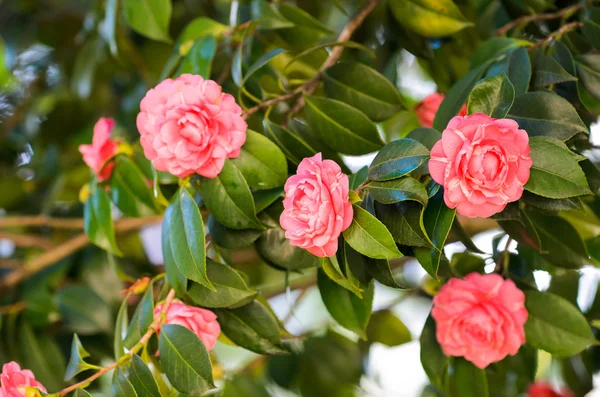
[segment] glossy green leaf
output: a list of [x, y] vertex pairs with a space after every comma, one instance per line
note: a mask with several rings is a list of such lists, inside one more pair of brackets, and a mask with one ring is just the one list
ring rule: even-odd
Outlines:
[[[347, 277], [342, 271], [336, 255], [329, 257], [322, 257], [318, 259], [321, 265], [321, 269], [328, 278], [344, 289], [351, 292], [359, 298], [362, 299], [363, 290], [357, 281], [351, 277]], [[348, 245], [344, 242], [343, 249]]]
[[477, 367], [470, 362], [460, 357], [456, 357], [452, 361], [451, 375], [449, 377], [449, 383], [450, 395], [453, 397], [488, 397], [490, 394], [487, 378], [486, 371]]
[[256, 217], [253, 197], [247, 183], [242, 174], [234, 164], [227, 159], [220, 174], [215, 178], [202, 178], [200, 182], [200, 192], [204, 203], [210, 212], [219, 222], [228, 227], [235, 229], [245, 229], [249, 228], [264, 229], [260, 222]]
[[326, 70], [324, 75], [325, 91], [329, 97], [343, 102], [361, 111], [372, 120], [377, 121], [388, 119], [403, 108], [398, 90], [387, 78], [375, 70], [363, 64], [354, 62], [341, 62]]
[[429, 150], [431, 150], [437, 141], [441, 140], [441, 133], [433, 128], [416, 128], [409, 133], [406, 137], [414, 140], [420, 143], [424, 146]]
[[174, 324], [164, 324], [161, 328], [159, 341], [160, 359], [164, 372], [172, 385], [180, 392], [192, 397], [199, 396], [208, 390], [214, 388], [212, 372], [212, 366], [208, 352], [205, 346], [195, 333], [183, 326]]
[[312, 129], [319, 132], [319, 136], [327, 145], [343, 154], [357, 155], [366, 154], [380, 149], [383, 145], [376, 127], [364, 113], [342, 102], [336, 100], [318, 97], [305, 97], [306, 106], [305, 110], [308, 124]]
[[213, 59], [215, 57], [217, 46], [217, 42], [213, 36], [203, 36], [196, 40], [186, 56], [183, 60], [177, 72], [177, 75], [186, 74], [190, 74], [199, 75], [206, 79], [210, 79]]
[[161, 229], [161, 245], [167, 281], [176, 291], [181, 296], [185, 295], [188, 280], [180, 271], [172, 251], [171, 242], [170, 219], [172, 219], [174, 210], [174, 205], [169, 205], [165, 211], [164, 218]]
[[531, 290], [525, 292], [526, 298], [525, 305], [528, 312], [528, 318], [525, 328], [527, 342], [537, 348], [548, 352], [555, 356], [564, 357], [576, 354], [588, 347], [597, 343], [589, 325], [579, 310], [565, 299], [550, 293]]
[[541, 251], [542, 245], [539, 234], [526, 212], [522, 210], [518, 210], [517, 215], [514, 219], [498, 220], [498, 224], [507, 232], [509, 236], [520, 244], [539, 252]]
[[440, 390], [446, 390], [447, 375], [449, 364], [449, 359], [444, 355], [436, 337], [436, 324], [434, 319], [429, 315], [421, 332], [420, 343], [421, 348], [420, 353], [420, 359], [423, 367], [432, 384], [436, 386]]
[[19, 364], [35, 373], [36, 380], [43, 384], [49, 390], [59, 390], [64, 386], [63, 383], [65, 365], [62, 352], [54, 340], [47, 333], [40, 333], [36, 334], [28, 323], [23, 322], [18, 329], [18, 338]]
[[131, 359], [128, 369], [128, 374], [127, 378], [133, 387], [138, 397], [161, 397], [156, 381], [151, 371], [146, 364], [139, 356], [134, 354]]
[[204, 226], [203, 220], [196, 202], [185, 188], [180, 188], [170, 206], [171, 210], [165, 220], [169, 224], [168, 228], [170, 235], [170, 246], [173, 257], [179, 270], [185, 277], [201, 284], [211, 289], [213, 288], [206, 274], [206, 260]]
[[586, 14], [584, 20], [584, 25], [582, 29], [582, 33], [589, 41], [592, 45], [598, 49], [600, 49], [600, 8], [596, 7], [590, 7], [586, 9]]
[[576, 210], [580, 211], [584, 209], [583, 208], [580, 197], [578, 197], [563, 199], [552, 199], [546, 198], [526, 191], [523, 193], [522, 200], [526, 203], [538, 208], [549, 211]]
[[529, 191], [538, 195], [549, 198], [558, 199], [588, 194], [591, 194], [585, 175], [571, 151], [560, 141], [547, 137], [534, 137], [530, 139], [531, 155], [533, 162], [530, 173], [530, 177], [524, 188]]
[[111, 389], [113, 397], [138, 397], [138, 395], [130, 381], [127, 378], [123, 372], [120, 367], [117, 367], [113, 374]]
[[258, 190], [253, 192], [253, 195], [257, 214], [260, 213], [275, 202], [279, 198], [283, 196], [284, 190], [282, 186], [278, 188], [271, 189], [265, 190]]
[[557, 266], [567, 268], [579, 268], [591, 264], [585, 243], [574, 227], [568, 221], [556, 216], [543, 215], [537, 212], [531, 211], [528, 214], [539, 235], [542, 248], [542, 256], [549, 262]]
[[84, 230], [90, 241], [101, 248], [115, 255], [121, 256], [122, 254], [116, 244], [114, 225], [112, 218], [111, 207], [110, 202], [106, 193], [101, 186], [97, 186], [93, 181], [90, 185], [90, 195], [84, 206]]
[[264, 231], [253, 229], [247, 229], [239, 230], [228, 228], [220, 223], [213, 217], [209, 215], [208, 222], [208, 228], [212, 241], [219, 246], [228, 249], [238, 249], [246, 247], [255, 242], [261, 235]]
[[367, 180], [368, 176], [368, 168], [369, 167], [365, 166], [363, 168], [349, 176], [349, 187], [352, 191], [353, 190], [357, 189], [361, 184]]
[[277, 48], [267, 52], [257, 59], [248, 69], [241, 82], [241, 86], [244, 86], [245, 84], [252, 75], [262, 67], [274, 58], [283, 53], [287, 51]]
[[362, 339], [366, 339], [366, 328], [371, 314], [374, 291], [374, 285], [372, 281], [362, 295], [362, 299], [334, 282], [321, 270], [318, 273], [318, 287], [323, 301], [328, 311], [337, 322], [344, 327], [358, 334]]
[[576, 58], [576, 62], [577, 74], [581, 83], [586, 89], [595, 99], [600, 100], [600, 55], [594, 54], [587, 54], [585, 55], [578, 55]]
[[122, 0], [122, 7], [126, 20], [130, 27], [145, 36], [155, 40], [167, 42], [171, 41], [168, 30], [172, 9], [171, 0]]
[[497, 76], [504, 72], [513, 86], [517, 96], [527, 92], [531, 78], [532, 71], [530, 59], [527, 50], [521, 47], [514, 50], [503, 59], [496, 64], [489, 67], [487, 74], [489, 76]]
[[485, 114], [493, 118], [504, 118], [512, 106], [515, 96], [515, 91], [513, 86], [504, 73], [498, 76], [487, 78], [476, 85], [468, 98], [468, 114], [481, 113]]
[[444, 202], [443, 197], [443, 189], [441, 189], [434, 197], [430, 198], [429, 202], [424, 212], [423, 221], [425, 229], [435, 248], [414, 248], [416, 258], [422, 266], [432, 277], [437, 278], [437, 274], [442, 256], [442, 251], [455, 217], [456, 211], [447, 207]]
[[405, 27], [421, 35], [428, 37], [437, 37], [451, 35], [473, 24], [464, 17], [452, 0], [408, 0], [404, 1], [391, 1], [389, 5], [395, 18]]
[[548, 136], [557, 138], [564, 141], [570, 138], [577, 133], [582, 132], [588, 133], [587, 128], [580, 118], [573, 106], [565, 99], [553, 93], [540, 91], [527, 93], [516, 97], [512, 107], [509, 112], [508, 117], [518, 122], [520, 128], [526, 130], [530, 136]]
[[485, 261], [482, 257], [466, 252], [453, 253], [450, 263], [450, 266], [453, 272], [459, 277], [463, 277], [473, 272], [484, 273]]
[[380, 310], [372, 313], [367, 329], [367, 338], [370, 343], [376, 342], [391, 347], [398, 346], [409, 342], [412, 340], [412, 336], [405, 324], [389, 310]]
[[129, 349], [135, 345], [147, 331], [151, 324], [154, 318], [154, 297], [152, 285], [152, 284], [147, 288], [141, 300], [138, 305], [136, 310], [129, 325], [126, 336], [122, 344]]
[[311, 157], [318, 152], [302, 138], [289, 130], [278, 125], [266, 119], [263, 122], [265, 134], [269, 139], [277, 144], [282, 150], [287, 158], [294, 164], [299, 164], [303, 158]]
[[157, 213], [157, 205], [151, 189], [148, 185], [147, 180], [135, 163], [125, 156], [118, 156], [115, 162], [116, 163], [110, 180], [112, 201], [116, 204], [123, 213], [129, 216], [136, 217], [149, 213]]
[[252, 19], [260, 22], [259, 25], [259, 29], [264, 30], [273, 30], [294, 27], [294, 24], [285, 18], [274, 5], [265, 0], [253, 0], [251, 7]]
[[309, 13], [299, 8], [287, 3], [278, 3], [277, 5], [278, 9], [283, 16], [297, 27], [303, 27], [312, 30], [316, 30], [329, 35], [335, 32], [315, 18]]
[[378, 153], [369, 167], [369, 179], [377, 181], [383, 181], [398, 178], [409, 173], [419, 167], [429, 156], [429, 150], [420, 143], [412, 139], [404, 138], [392, 142], [384, 146]]
[[256, 300], [246, 305], [235, 309], [217, 309], [215, 312], [222, 331], [231, 341], [242, 347], [260, 354], [287, 354], [281, 345], [280, 329], [276, 318], [270, 310], [261, 302]]
[[109, 307], [106, 302], [88, 287], [81, 285], [74, 285], [59, 290], [55, 295], [58, 303], [59, 310], [62, 315], [64, 320], [71, 330], [81, 335], [87, 335], [102, 332], [108, 333], [112, 332], [112, 315]]
[[65, 372], [64, 380], [69, 381], [78, 374], [86, 370], [94, 368], [83, 360], [91, 355], [86, 351], [82, 345], [76, 333], [75, 335], [74, 333], [71, 350], [70, 359]]
[[452, 117], [456, 116], [467, 100], [472, 89], [485, 71], [487, 64], [484, 64], [472, 70], [464, 76], [450, 88], [439, 108], [436, 114], [433, 126], [437, 131], [443, 131]]
[[351, 225], [343, 233], [345, 239], [352, 248], [370, 258], [381, 259], [398, 258], [402, 255], [396, 246], [392, 236], [385, 226], [379, 220], [362, 208], [356, 205], [353, 205], [354, 216]]
[[257, 292], [249, 288], [240, 274], [230, 266], [218, 263], [207, 258], [207, 274], [216, 291], [213, 291], [199, 284], [192, 284], [187, 292], [195, 303], [203, 307], [212, 308], [233, 308], [245, 305], [255, 298]]
[[401, 245], [432, 248], [433, 246], [425, 230], [423, 219], [424, 206], [414, 201], [404, 201], [391, 205], [375, 204], [375, 208], [378, 219], [386, 226], [392, 235], [396, 243]]
[[268, 189], [283, 186], [288, 176], [286, 158], [282, 151], [270, 140], [264, 136], [251, 130], [247, 130], [246, 135], [246, 140], [242, 148], [239, 156], [231, 161], [238, 169], [242, 173], [250, 188], [255, 189]]
[[534, 69], [533, 83], [534, 87], [546, 87], [555, 84], [573, 81], [578, 81], [576, 77], [570, 74], [551, 56], [541, 55], [536, 61]]
[[375, 200], [384, 204], [391, 204], [407, 200], [416, 201], [424, 206], [427, 204], [428, 196], [426, 189], [420, 182], [413, 178], [409, 177], [401, 177], [403, 178], [386, 181], [373, 181], [364, 186], [364, 189], [369, 191]]
[[195, 41], [204, 36], [210, 36], [217, 38], [232, 28], [228, 26], [220, 23], [210, 18], [202, 16], [194, 19], [188, 23], [179, 37], [179, 41], [182, 43], [189, 41]]
[[81, 388], [79, 388], [75, 390], [72, 396], [73, 397], [92, 397], [90, 393], [85, 390]]
[[117, 314], [115, 325], [113, 344], [114, 356], [117, 360], [125, 354], [124, 341], [128, 327], [129, 322], [128, 315], [128, 302], [131, 292], [128, 292], [125, 296]]
[[521, 47], [531, 45], [529, 41], [519, 39], [504, 37], [492, 37], [479, 46], [473, 53], [471, 57], [471, 69], [478, 68], [482, 66], [485, 67], [494, 61], [500, 61], [511, 52]]

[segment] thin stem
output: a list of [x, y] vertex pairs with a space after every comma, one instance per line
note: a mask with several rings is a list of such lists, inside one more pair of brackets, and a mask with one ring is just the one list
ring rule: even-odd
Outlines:
[[527, 48], [528, 51], [531, 51], [542, 46], [547, 43], [556, 38], [560, 38], [561, 36], [569, 31], [582, 27], [584, 26], [583, 22], [574, 22], [567, 24], [563, 25], [561, 28], [554, 32], [549, 35], [544, 39]]
[[[559, 11], [551, 13], [546, 13], [522, 16], [506, 24], [497, 30], [496, 33], [497, 36], [502, 36], [515, 27], [521, 24], [526, 24], [530, 22], [536, 21], [557, 19], [566, 16], [570, 15], [577, 11], [585, 6], [585, 2], [581, 2], [574, 5], [563, 9]], [[588, 3], [596, 2], [600, 0], [590, 0]]]
[[[335, 46], [331, 53], [322, 65], [317, 74], [312, 78], [294, 90], [290, 92], [261, 103], [245, 111], [242, 116], [246, 119], [258, 111], [267, 108], [276, 104], [293, 98], [303, 93], [310, 95], [315, 91], [319, 84], [323, 72], [330, 67], [337, 63], [345, 47], [341, 46]], [[379, 0], [369, 0], [346, 25], [338, 37], [337, 43], [348, 41], [352, 35], [378, 3]], [[304, 97], [300, 96], [287, 118], [290, 119], [301, 110], [304, 105]]]
[[21, 247], [29, 248], [30, 247], [36, 247], [41, 248], [46, 250], [51, 249], [54, 245], [52, 241], [46, 238], [34, 235], [26, 234], [22, 234], [12, 233], [0, 231], [0, 239], [4, 239], [11, 240], [16, 246]]
[[175, 296], [175, 290], [171, 289], [164, 302], [163, 307], [159, 316], [155, 317], [147, 332], [143, 335], [137, 344], [132, 347], [130, 351], [121, 357], [115, 362], [107, 366], [102, 368], [97, 372], [84, 380], [68, 387], [58, 392], [57, 395], [61, 397], [81, 387], [85, 387], [92, 382], [100, 377], [104, 374], [114, 369], [119, 365], [123, 364], [131, 359], [133, 355], [143, 348], [148, 342], [153, 334], [159, 330], [167, 311]]
[[[0, 228], [23, 227], [47, 227], [55, 229], [84, 230], [84, 222], [83, 218], [55, 218], [41, 215], [39, 216], [14, 216], [0, 217]], [[115, 230], [118, 231], [122, 229], [129, 229], [146, 225], [162, 221], [162, 215], [139, 218], [124, 218], [115, 222]]]

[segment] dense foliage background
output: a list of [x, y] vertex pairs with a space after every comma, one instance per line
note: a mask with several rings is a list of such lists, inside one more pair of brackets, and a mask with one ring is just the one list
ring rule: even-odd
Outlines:
[[[597, 336], [600, 307], [595, 275], [600, 258], [600, 161], [589, 132], [600, 111], [600, 9], [591, 1], [533, 0], [300, 0], [294, 1], [84, 0], [0, 0], [0, 364], [13, 360], [32, 370], [50, 393], [68, 394], [107, 365], [111, 371], [86, 389], [93, 395], [164, 396], [174, 395], [289, 396], [518, 396], [537, 379], [550, 379], [581, 397], [593, 389], [593, 376], [600, 368]], [[153, 168], [140, 147], [136, 120], [144, 94], [161, 81], [187, 72], [216, 80], [242, 107], [250, 130], [240, 158], [228, 161], [219, 179], [177, 178]], [[516, 120], [529, 134], [534, 168], [522, 199], [491, 219], [468, 219], [456, 215], [442, 200], [443, 189], [429, 177], [425, 163], [441, 132], [465, 103], [469, 112]], [[515, 282], [527, 295], [527, 342], [516, 355], [480, 370], [464, 360], [444, 357], [436, 340], [434, 321], [428, 317], [432, 298], [447, 279], [473, 272], [496, 272]], [[319, 259], [289, 244], [279, 223], [283, 185], [301, 160], [317, 153], [336, 161], [349, 176], [357, 228], [341, 237], [337, 256]], [[161, 360], [156, 355], [158, 337], [137, 344], [152, 323], [152, 308], [172, 290], [186, 302], [216, 311], [223, 332], [214, 351], [193, 365], [203, 373], [186, 373], [185, 342], [166, 354], [167, 329], [161, 339]], [[111, 180], [99, 184], [76, 148], [91, 142], [93, 126], [100, 117], [114, 117], [119, 147]], [[431, 128], [421, 128], [413, 107], [426, 95], [436, 91], [447, 94]], [[407, 386], [394, 390], [380, 377], [382, 367], [394, 367]], [[420, 344], [422, 365], [431, 383], [422, 388], [416, 358], [401, 348]], [[198, 348], [198, 342], [172, 328], [172, 334]], [[383, 346], [393, 354], [383, 361]], [[131, 359], [123, 347], [139, 353]]]

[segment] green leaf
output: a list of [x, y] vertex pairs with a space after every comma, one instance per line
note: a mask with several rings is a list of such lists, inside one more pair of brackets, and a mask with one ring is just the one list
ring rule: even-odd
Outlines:
[[598, 49], [600, 49], [600, 8], [596, 7], [590, 7], [586, 9], [586, 14], [584, 20], [584, 25], [582, 29], [582, 33], [589, 41], [592, 45]]
[[169, 206], [171, 209], [165, 219], [168, 224], [168, 230], [170, 234], [170, 246], [173, 257], [179, 270], [185, 277], [201, 284], [213, 290], [213, 288], [206, 274], [206, 258], [205, 245], [204, 224], [197, 204], [185, 188], [180, 188], [172, 202]]
[[398, 346], [409, 342], [413, 339], [411, 333], [401, 320], [388, 310], [380, 310], [372, 313], [367, 329], [367, 338], [369, 342], [376, 342], [391, 347]]
[[561, 141], [547, 137], [534, 137], [529, 140], [531, 151], [531, 157], [533, 161], [528, 182], [524, 186], [525, 189], [540, 196], [557, 199], [589, 194], [591, 194], [585, 175], [572, 153]]
[[64, 288], [58, 291], [55, 295], [58, 303], [59, 310], [71, 330], [82, 335], [94, 334], [99, 332], [112, 333], [112, 315], [109, 306], [97, 294], [87, 287], [82, 285], [76, 285]]
[[250, 188], [255, 189], [269, 189], [282, 186], [284, 185], [288, 175], [286, 158], [282, 151], [270, 140], [264, 136], [251, 130], [247, 130], [246, 135], [246, 140], [241, 149], [239, 157], [231, 160], [245, 178]]
[[449, 364], [449, 359], [444, 355], [436, 337], [436, 324], [430, 313], [421, 332], [420, 343], [421, 348], [420, 353], [420, 359], [423, 367], [432, 384], [436, 386], [440, 390], [446, 390], [447, 375]]
[[318, 271], [318, 287], [323, 301], [328, 311], [337, 322], [345, 328], [354, 332], [363, 339], [366, 339], [366, 328], [371, 314], [374, 291], [374, 285], [372, 281], [363, 293], [362, 299], [334, 282], [321, 270]]
[[317, 152], [314, 148], [307, 143], [304, 139], [290, 131], [266, 119], [263, 122], [264, 131], [266, 136], [280, 147], [290, 161], [295, 164], [299, 164], [303, 158], [314, 156]]
[[272, 204], [279, 198], [283, 195], [284, 191], [283, 187], [279, 187], [281, 188], [277, 188], [266, 190], [253, 191], [253, 195], [257, 214], [260, 213]]
[[282, 53], [286, 52], [285, 50], [278, 48], [269, 51], [264, 54], [255, 61], [248, 69], [242, 80], [241, 85], [243, 87], [250, 77], [258, 70], [265, 65], [274, 58]]
[[249, 228], [264, 229], [260, 222], [256, 217], [254, 202], [251, 192], [242, 174], [234, 164], [227, 159], [220, 174], [215, 178], [201, 178], [199, 189], [204, 203], [210, 212], [219, 222], [228, 227], [235, 229], [245, 229]]
[[291, 245], [289, 241], [285, 236], [285, 231], [280, 227], [279, 218], [283, 210], [283, 206], [280, 200], [261, 213], [260, 220], [269, 228], [255, 241], [255, 246], [257, 251], [266, 261], [284, 269], [295, 270], [299, 270], [318, 266], [319, 262], [317, 258], [304, 249]]
[[84, 206], [84, 230], [90, 241], [101, 248], [115, 255], [122, 256], [121, 251], [117, 248], [114, 228], [114, 224], [112, 218], [110, 202], [107, 195], [101, 186], [97, 186], [93, 181], [90, 185], [90, 195]]
[[403, 108], [399, 92], [393, 84], [384, 76], [375, 70], [363, 64], [354, 62], [341, 62], [326, 70], [324, 77], [325, 91], [329, 97], [343, 102], [361, 111], [372, 120], [381, 121], [391, 117]]
[[551, 56], [541, 55], [536, 61], [534, 68], [533, 85], [538, 88], [545, 87], [555, 84], [573, 81], [578, 81], [576, 77], [570, 74]]
[[89, 369], [96, 368], [95, 366], [91, 366], [83, 360], [91, 355], [86, 351], [82, 345], [76, 333], [75, 335], [74, 333], [71, 350], [70, 359], [65, 372], [64, 380], [69, 381], [78, 374], [84, 371]]
[[255, 298], [257, 292], [249, 288], [243, 278], [238, 272], [229, 266], [207, 259], [207, 273], [216, 291], [213, 291], [199, 284], [192, 284], [188, 292], [189, 295], [195, 303], [203, 307], [212, 308], [233, 308], [245, 305]]
[[525, 305], [528, 312], [528, 319], [525, 325], [526, 338], [528, 343], [539, 349], [544, 350], [557, 357], [567, 357], [578, 353], [588, 347], [597, 343], [589, 325], [579, 310], [565, 299], [550, 293], [531, 290], [525, 292], [526, 298]]
[[514, 219], [498, 220], [498, 223], [508, 234], [512, 238], [520, 244], [530, 248], [538, 252], [542, 250], [542, 245], [539, 234], [525, 211], [519, 209], [517, 215]]
[[510, 109], [513, 103], [515, 95], [515, 91], [513, 86], [505, 74], [503, 72], [501, 75], [488, 78], [482, 81], [475, 86], [469, 97], [467, 106], [468, 114], [482, 113], [494, 118], [504, 118]]
[[259, 29], [264, 30], [274, 30], [294, 27], [294, 24], [285, 18], [276, 7], [265, 0], [253, 0], [251, 6], [252, 20], [260, 21]]
[[208, 221], [208, 228], [212, 241], [219, 246], [228, 249], [238, 249], [247, 247], [256, 241], [264, 231], [253, 229], [248, 229], [238, 230], [227, 228], [216, 220], [213, 216], [209, 216]]
[[81, 388], [77, 388], [74, 392], [72, 396], [73, 397], [92, 397], [90, 393], [85, 390]]
[[171, 42], [168, 30], [172, 9], [171, 0], [122, 0], [122, 6], [125, 18], [130, 27], [145, 36], [158, 41]]
[[442, 251], [455, 217], [456, 211], [447, 207], [444, 202], [443, 197], [443, 189], [440, 189], [438, 193], [430, 199], [423, 216], [423, 221], [425, 229], [435, 248], [415, 248], [414, 252], [417, 259], [422, 266], [432, 277], [437, 278], [437, 274], [442, 256]]
[[452, 0], [407, 0], [405, 1], [391, 1], [389, 5], [395, 18], [405, 27], [421, 35], [428, 37], [434, 37], [447, 36], [455, 33], [474, 24], [466, 19]]
[[129, 320], [128, 319], [128, 302], [131, 292], [128, 292], [123, 300], [118, 312], [117, 317], [115, 324], [114, 338], [113, 342], [114, 356], [116, 360], [125, 354], [124, 344], [123, 340], [126, 334], [128, 327]]
[[131, 359], [128, 369], [128, 376], [127, 378], [133, 387], [138, 397], [161, 397], [157, 384], [152, 373], [148, 367], [140, 357], [134, 354]]
[[585, 88], [595, 99], [600, 100], [600, 55], [594, 54], [587, 54], [585, 55], [578, 55], [576, 58], [576, 62], [577, 74], [581, 83]]
[[454, 273], [459, 277], [463, 277], [473, 272], [484, 273], [485, 263], [484, 259], [482, 257], [472, 254], [468, 252], [461, 252], [459, 253], [455, 253], [453, 254], [450, 262], [450, 266]]
[[375, 203], [375, 210], [378, 218], [388, 229], [392, 235], [396, 243], [408, 246], [427, 247], [432, 248], [433, 246], [425, 230], [423, 219], [424, 206], [414, 201], [404, 201], [391, 205], [386, 205]]
[[366, 154], [380, 149], [383, 145], [377, 128], [364, 113], [342, 102], [336, 100], [318, 97], [305, 97], [306, 106], [305, 110], [308, 124], [312, 129], [319, 132], [319, 136], [327, 145], [344, 154], [357, 155]]
[[530, 58], [526, 49], [521, 46], [513, 51], [502, 60], [496, 64], [491, 66], [487, 73], [490, 76], [496, 76], [502, 73], [506, 74], [508, 78], [513, 85], [516, 96], [526, 93], [528, 89], [532, 74]]
[[375, 200], [384, 204], [391, 204], [408, 200], [416, 201], [424, 206], [427, 204], [428, 196], [426, 189], [420, 182], [413, 178], [409, 177], [401, 177], [403, 178], [380, 182], [378, 181], [371, 182], [364, 186], [364, 189], [369, 191]]
[[531, 42], [525, 40], [503, 37], [492, 37], [486, 41], [475, 50], [471, 57], [471, 69], [482, 67], [486, 67], [492, 62], [500, 60], [504, 57], [506, 57], [508, 53], [520, 47], [531, 45]]
[[585, 243], [577, 231], [568, 221], [556, 216], [543, 215], [537, 212], [532, 211], [528, 213], [539, 235], [542, 249], [542, 256], [549, 262], [557, 266], [565, 268], [579, 268], [591, 264]]
[[164, 372], [169, 380], [176, 390], [186, 395], [194, 397], [199, 396], [206, 391], [215, 387], [213, 383], [212, 366], [208, 352], [202, 341], [189, 329], [180, 325], [172, 324], [164, 324], [161, 328], [159, 341], [160, 359]]
[[315, 18], [309, 13], [299, 8], [286, 3], [278, 3], [277, 5], [278, 9], [283, 16], [297, 27], [304, 27], [311, 30], [317, 30], [327, 35], [333, 34], [335, 32]]
[[443, 131], [446, 127], [451, 118], [455, 117], [459, 112], [463, 105], [467, 100], [472, 89], [483, 74], [487, 67], [487, 63], [472, 70], [464, 76], [450, 88], [439, 108], [436, 114], [433, 126], [437, 131]]
[[419, 142], [429, 150], [431, 150], [437, 141], [441, 140], [441, 133], [433, 128], [416, 128], [409, 133], [406, 137], [414, 140]]
[[23, 322], [21, 327], [18, 328], [18, 346], [20, 357], [19, 362], [22, 366], [34, 372], [36, 379], [41, 383], [49, 390], [60, 390], [63, 386], [63, 382], [65, 366], [62, 352], [54, 340], [46, 333], [36, 335], [28, 323]]
[[379, 181], [394, 179], [398, 178], [407, 174], [419, 167], [429, 156], [429, 150], [420, 143], [413, 139], [403, 138], [392, 142], [384, 146], [375, 157], [369, 168], [369, 179]]
[[111, 388], [113, 397], [138, 397], [138, 395], [130, 381], [127, 378], [119, 366], [114, 370]]
[[354, 190], [358, 188], [361, 184], [367, 180], [368, 176], [368, 168], [369, 167], [365, 166], [360, 169], [360, 170], [353, 174], [349, 176], [349, 186], [350, 190]]
[[195, 41], [204, 36], [210, 36], [217, 38], [232, 28], [207, 17], [198, 17], [188, 23], [179, 37], [179, 41], [182, 43], [189, 41]]
[[112, 200], [119, 208], [123, 213], [129, 216], [136, 217], [149, 213], [157, 213], [157, 205], [151, 189], [148, 185], [146, 178], [135, 164], [125, 156], [118, 156], [115, 162], [116, 163], [110, 180]]
[[205, 79], [210, 79], [212, 63], [216, 53], [217, 43], [213, 36], [204, 36], [197, 39], [182, 62], [177, 72], [177, 75], [186, 74], [193, 74], [202, 76]]
[[126, 336], [123, 342], [124, 346], [130, 349], [137, 343], [149, 328], [154, 318], [154, 304], [153, 285], [150, 284], [139, 303], [128, 328]]
[[567, 140], [577, 133], [582, 132], [588, 133], [587, 128], [580, 118], [575, 109], [567, 100], [554, 93], [538, 91], [524, 94], [516, 97], [512, 107], [509, 112], [508, 117], [518, 122], [520, 128], [526, 130], [530, 136], [548, 136], [557, 138], [564, 141]]
[[262, 354], [287, 354], [281, 345], [280, 329], [276, 318], [270, 310], [261, 302], [256, 300], [246, 305], [235, 309], [217, 309], [215, 312], [222, 331], [230, 340], [240, 346], [257, 353]]
[[376, 218], [368, 212], [357, 205], [353, 205], [354, 216], [351, 225], [343, 233], [345, 239], [352, 248], [370, 258], [381, 259], [398, 258], [402, 256], [395, 244], [392, 236], [385, 226]]
[[477, 367], [470, 362], [462, 358], [458, 357], [453, 359], [451, 376], [449, 378], [450, 395], [454, 397], [489, 397], [489, 388], [486, 373], [486, 371]]
[[563, 199], [551, 199], [547, 198], [525, 191], [522, 196], [522, 200], [526, 203], [538, 208], [549, 211], [576, 210], [580, 211], [584, 209], [583, 208], [580, 197], [578, 197]]
[[[325, 257], [319, 258], [323, 272], [325, 273], [327, 277], [338, 285], [362, 299], [363, 295], [362, 296], [363, 289], [358, 284], [354, 278], [348, 277], [342, 272], [336, 255], [329, 257]], [[344, 243], [343, 247], [346, 248], [347, 244]]]
[[181, 296], [185, 295], [187, 288], [187, 279], [180, 271], [172, 251], [171, 244], [171, 232], [169, 223], [173, 216], [174, 207], [171, 203], [167, 208], [165, 212], [161, 230], [161, 244], [163, 256], [163, 260], [165, 268], [167, 281], [176, 291]]

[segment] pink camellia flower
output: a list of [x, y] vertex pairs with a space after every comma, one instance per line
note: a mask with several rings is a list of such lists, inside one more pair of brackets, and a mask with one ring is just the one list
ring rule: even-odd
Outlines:
[[[183, 326], [194, 332], [204, 344], [208, 350], [211, 350], [215, 345], [221, 330], [219, 324], [216, 320], [217, 316], [212, 311], [187, 305], [179, 301], [173, 301], [167, 311], [165, 324], [175, 324]], [[160, 304], [155, 307], [154, 312], [155, 317], [160, 316], [164, 304]]]
[[450, 208], [456, 208], [459, 214], [469, 217], [487, 217], [502, 211], [508, 202], [516, 201], [521, 197], [524, 185], [529, 179], [532, 162], [527, 131], [518, 128], [517, 122], [509, 119], [495, 119], [483, 114], [474, 114], [466, 117], [457, 116], [451, 119], [440, 140], [432, 148], [429, 163], [429, 172], [434, 180], [445, 187], [444, 198], [446, 205]]
[[117, 142], [110, 139], [111, 133], [115, 125], [115, 121], [110, 118], [100, 118], [95, 124], [93, 132], [92, 145], [80, 145], [79, 150], [83, 157], [84, 162], [97, 174], [98, 181], [102, 182], [110, 178], [114, 166], [114, 162], [104, 165], [108, 160], [116, 154], [117, 150]]
[[338, 238], [341, 233], [350, 226], [353, 216], [352, 206], [348, 199], [349, 189], [349, 181], [347, 175], [343, 174], [339, 165], [331, 160], [323, 160], [320, 152], [312, 157], [303, 159], [297, 169], [297, 174], [290, 177], [287, 181], [284, 188], [286, 197], [283, 202], [284, 210], [280, 217], [280, 223], [285, 231], [285, 236], [292, 245], [300, 247], [319, 257], [334, 256], [338, 247]]
[[471, 273], [464, 279], [451, 278], [434, 298], [432, 314], [437, 326], [436, 336], [446, 356], [461, 356], [483, 370], [491, 363], [499, 361], [509, 355], [515, 355], [525, 342], [524, 325], [529, 314], [524, 306], [525, 298], [524, 293], [510, 280], [505, 280], [498, 274], [482, 275], [478, 273]]
[[141, 102], [141, 111], [137, 117], [137, 127], [141, 135], [141, 143], [146, 156], [158, 170], [165, 171], [182, 178], [196, 173], [208, 178], [215, 178], [221, 171], [226, 159], [237, 157], [246, 138], [247, 125], [241, 116], [242, 110], [230, 94], [222, 93], [221, 87], [213, 80], [205, 80], [199, 75], [183, 74], [176, 79], [166, 79], [148, 92]]
[[[433, 93], [424, 98], [424, 99], [415, 106], [415, 110], [419, 123], [424, 127], [431, 128], [433, 124], [436, 114], [445, 96], [439, 93]], [[467, 112], [466, 105], [463, 105], [458, 115], [461, 116], [465, 116]]]
[[573, 397], [573, 394], [568, 390], [556, 391], [552, 386], [545, 382], [539, 382], [530, 385], [527, 391], [527, 397]]
[[3, 365], [1, 374], [0, 375], [0, 397], [26, 397], [26, 387], [37, 388], [45, 393], [47, 392], [43, 385], [35, 379], [35, 377], [32, 371], [26, 369], [22, 370], [16, 362], [12, 361]]

